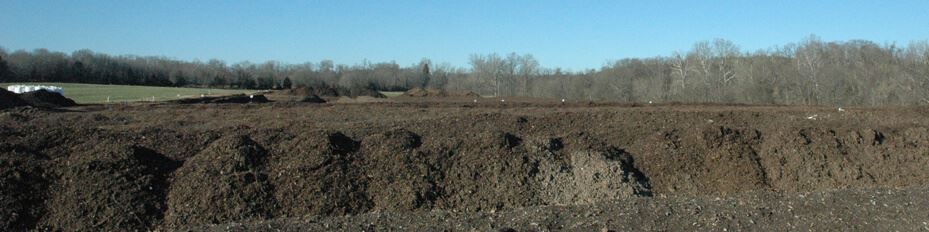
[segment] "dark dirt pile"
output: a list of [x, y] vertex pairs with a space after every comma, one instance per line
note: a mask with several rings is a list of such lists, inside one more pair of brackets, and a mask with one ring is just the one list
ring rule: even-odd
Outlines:
[[50, 191], [52, 195], [48, 203], [48, 214], [41, 227], [52, 230], [92, 231], [97, 230], [109, 231], [122, 230], [147, 230], [160, 223], [165, 207], [164, 200], [168, 174], [174, 169], [173, 162], [151, 150], [141, 147], [123, 143], [92, 144], [89, 151], [73, 155], [65, 162], [59, 179]]
[[[756, 223], [768, 225], [794, 225], [794, 212], [828, 221], [827, 214], [803, 214], [826, 208], [849, 215], [862, 206], [877, 216], [922, 215], [924, 222], [923, 203], [907, 196], [887, 195], [888, 207], [857, 194], [856, 189], [929, 188], [929, 122], [922, 108], [851, 109], [841, 112], [831, 108], [738, 106], [648, 106], [527, 103], [516, 105], [444, 98], [440, 101], [400, 102], [388, 104], [332, 104], [322, 108], [308, 104], [275, 104], [264, 107], [231, 104], [220, 107], [165, 104], [117, 107], [81, 106], [67, 113], [20, 107], [0, 115], [0, 230], [172, 230], [213, 223], [238, 223], [268, 225], [274, 222], [306, 222], [312, 230], [325, 230], [327, 225], [343, 225], [350, 230], [412, 225], [416, 228], [464, 228], [473, 223], [486, 226], [475, 230], [496, 230], [505, 225], [521, 230], [597, 229], [589, 223], [606, 222], [613, 228], [672, 230], [702, 229], [689, 223], [740, 225], [747, 230], [791, 227], [750, 227]], [[872, 228], [853, 226], [865, 216], [843, 217], [836, 230]], [[846, 190], [822, 201], [804, 200], [802, 196]], [[415, 227], [437, 222], [440, 227]], [[744, 202], [756, 195], [760, 203]], [[733, 200], [720, 203], [716, 198]]]
[[170, 102], [181, 104], [210, 104], [233, 103], [237, 103], [241, 104], [246, 103], [264, 103], [271, 102], [263, 95], [250, 95], [238, 94], [234, 95], [213, 97], [209, 97], [191, 98], [175, 100]]
[[378, 98], [386, 98], [386, 96], [377, 91], [370, 88], [360, 87], [354, 87], [350, 88], [342, 87], [336, 87], [321, 86], [317, 87], [301, 87], [277, 91], [274, 93], [283, 95], [304, 96], [315, 95], [321, 97], [349, 97], [353, 98], [363, 96]]
[[28, 92], [20, 94], [19, 93], [19, 97], [33, 106], [40, 107], [51, 108], [64, 107], [77, 106], [76, 102], [58, 93], [48, 91], [44, 90], [38, 90], [36, 91]]
[[[539, 138], [538, 142], [526, 143], [522, 137], [509, 133], [500, 131], [479, 134], [477, 139], [452, 152], [456, 153], [447, 169], [443, 183], [441, 187], [444, 191], [440, 204], [442, 208], [478, 211], [487, 210], [498, 210], [535, 205], [566, 204], [581, 204], [651, 195], [648, 182], [635, 167], [631, 157], [623, 151], [614, 147], [594, 142], [573, 142], [577, 139], [547, 138]], [[561, 140], [569, 143], [561, 144]]]
[[272, 172], [271, 179], [276, 187], [275, 197], [281, 206], [281, 215], [288, 216], [321, 215], [344, 215], [365, 212], [371, 208], [371, 202], [365, 194], [365, 188], [363, 171], [353, 164], [358, 148], [358, 143], [342, 133], [327, 131], [308, 131], [282, 143], [275, 149], [270, 163]]
[[173, 184], [168, 195], [168, 209], [165, 215], [165, 223], [169, 229], [192, 225], [235, 222], [270, 218], [277, 205], [273, 198], [273, 189], [269, 182], [266, 165], [267, 151], [246, 136], [237, 135], [224, 137], [214, 142], [203, 151], [187, 160], [182, 167], [177, 170]]
[[438, 161], [429, 159], [438, 157], [418, 149], [422, 144], [422, 139], [419, 135], [404, 129], [394, 129], [384, 133], [372, 135], [363, 139], [361, 151], [364, 156], [360, 163], [361, 169], [365, 171], [368, 183], [367, 194], [371, 199], [374, 211], [410, 211], [420, 209], [434, 209], [437, 200], [442, 194], [439, 184], [443, 176], [442, 170], [434, 166]]
[[22, 231], [34, 228], [40, 218], [44, 213], [44, 200], [48, 191], [48, 180], [44, 168], [47, 158], [42, 156], [23, 151], [19, 148], [0, 145], [0, 228], [9, 231]]
[[402, 96], [411, 97], [479, 97], [480, 95], [470, 91], [449, 91], [441, 89], [430, 89], [418, 88], [414, 88], [405, 92]]
[[25, 106], [29, 105], [29, 103], [20, 98], [16, 93], [10, 92], [5, 89], [0, 89], [0, 109], [6, 109], [21, 106]]
[[314, 94], [311, 94], [304, 97], [302, 98], [300, 102], [309, 103], [326, 103], [326, 100], [325, 100]]

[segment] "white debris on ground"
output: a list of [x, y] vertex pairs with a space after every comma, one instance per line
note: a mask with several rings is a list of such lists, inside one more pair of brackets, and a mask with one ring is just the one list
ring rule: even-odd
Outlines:
[[816, 120], [818, 116], [817, 114], [813, 114], [815, 115], [808, 116], [807, 119], [810, 120]]
[[845, 112], [845, 109], [841, 107], [839, 107], [838, 110], [840, 112]]
[[33, 85], [11, 85], [7, 87], [8, 91], [19, 94], [41, 90], [45, 90], [51, 92], [58, 93], [64, 95], [63, 88], [55, 86]]

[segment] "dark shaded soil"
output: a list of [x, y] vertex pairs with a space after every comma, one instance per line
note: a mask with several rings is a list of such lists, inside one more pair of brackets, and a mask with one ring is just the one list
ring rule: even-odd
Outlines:
[[309, 103], [326, 103], [327, 101], [314, 94], [311, 94], [304, 97], [300, 101], [300, 102]]
[[48, 91], [44, 90], [38, 90], [36, 91], [28, 92], [20, 94], [19, 93], [19, 97], [30, 105], [38, 107], [51, 108], [66, 107], [75, 106], [78, 104], [70, 99], [58, 93]]
[[5, 89], [0, 89], [0, 109], [6, 109], [21, 106], [25, 106], [30, 104], [23, 100], [16, 94]]
[[203, 151], [187, 160], [181, 168], [175, 173], [174, 182], [169, 192], [167, 201], [168, 209], [165, 215], [165, 225], [170, 228], [190, 225], [222, 223], [270, 218], [277, 205], [272, 197], [273, 189], [269, 182], [266, 167], [267, 151], [245, 135], [234, 135], [221, 138], [214, 142]]
[[47, 158], [25, 151], [21, 148], [7, 146], [3, 143], [0, 147], [0, 228], [7, 230], [24, 230], [35, 228], [38, 221], [44, 214], [44, 201], [47, 197], [48, 189], [48, 177], [45, 172], [45, 165]]
[[111, 231], [118, 230], [146, 230], [160, 224], [164, 213], [167, 208], [165, 204], [165, 193], [168, 175], [176, 166], [173, 162], [149, 149], [126, 143], [114, 143], [107, 142], [77, 149], [85, 150], [69, 157], [61, 164], [60, 177], [50, 191], [47, 207], [48, 214], [42, 222], [41, 227], [52, 230], [71, 230], [78, 231], [101, 230]]
[[[554, 102], [484, 99], [480, 102], [399, 100], [390, 103], [312, 104], [277, 102], [266, 104], [146, 104], [73, 107], [68, 113], [15, 109], [0, 112], [0, 229], [125, 230], [183, 230], [209, 224], [256, 229], [271, 225], [296, 230], [404, 229], [497, 230], [507, 226], [519, 231], [560, 229], [677, 230], [710, 229], [713, 223], [746, 230], [781, 230], [805, 223], [824, 221], [817, 229], [906, 229], [923, 222], [929, 205], [912, 199], [929, 185], [929, 119], [925, 108], [853, 108], [840, 112], [833, 108], [702, 105], [637, 106], [632, 104]], [[889, 206], [868, 205], [868, 194], [884, 194], [882, 188], [897, 192], [880, 196]], [[923, 220], [891, 225], [883, 218], [915, 213], [904, 220]], [[830, 208], [837, 216], [826, 218]]]
[[361, 96], [365, 96], [377, 98], [387, 98], [378, 91], [369, 88], [357, 87], [352, 88], [340, 87], [327, 87], [321, 86], [319, 87], [301, 87], [290, 89], [275, 91], [274, 94], [281, 95], [306, 96], [315, 95], [321, 97], [349, 97], [353, 98]]

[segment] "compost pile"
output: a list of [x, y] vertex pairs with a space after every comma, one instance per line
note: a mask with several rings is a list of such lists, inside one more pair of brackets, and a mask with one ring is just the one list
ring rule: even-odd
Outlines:
[[66, 107], [75, 106], [78, 104], [76, 102], [58, 93], [44, 90], [38, 90], [36, 91], [28, 92], [20, 94], [19, 93], [19, 97], [26, 102], [33, 106], [40, 107], [51, 108]]
[[351, 88], [341, 87], [317, 86], [315, 87], [299, 87], [291, 89], [281, 90], [275, 91], [276, 94], [296, 96], [310, 96], [315, 95], [319, 97], [349, 97], [353, 98], [365, 96], [365, 97], [382, 98], [386, 98], [386, 96], [379, 92], [371, 88], [359, 87], [353, 87]]
[[43, 230], [291, 230], [519, 230], [713, 230], [717, 229], [768, 230], [804, 229], [807, 222], [814, 229], [914, 230], [929, 219], [929, 170], [929, 123], [922, 108], [849, 109], [841, 112], [831, 108], [704, 105], [683, 105], [644, 107], [590, 106], [584, 103], [528, 103], [516, 106], [492, 102], [474, 104], [455, 102], [425, 102], [378, 104], [277, 104], [264, 107], [236, 104], [214, 107], [167, 104], [90, 108], [84, 111], [25, 113], [23, 117], [0, 117], [0, 231]]
[[21, 106], [26, 106], [30, 104], [23, 100], [16, 94], [5, 89], [0, 89], [0, 109], [6, 109]]

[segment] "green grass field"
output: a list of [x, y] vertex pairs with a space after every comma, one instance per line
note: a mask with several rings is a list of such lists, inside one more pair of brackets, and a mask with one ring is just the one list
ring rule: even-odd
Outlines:
[[256, 90], [205, 89], [207, 88], [186, 88], [164, 87], [140, 86], [118, 85], [82, 84], [70, 83], [0, 83], [0, 87], [6, 88], [7, 86], [16, 84], [33, 85], [46, 85], [57, 86], [63, 88], [65, 96], [72, 99], [78, 103], [84, 104], [93, 103], [106, 103], [108, 98], [111, 103], [139, 101], [151, 101], [153, 96], [157, 101], [175, 100], [180, 98], [197, 97], [202, 94], [207, 95], [225, 95], [243, 93], [252, 93]]

